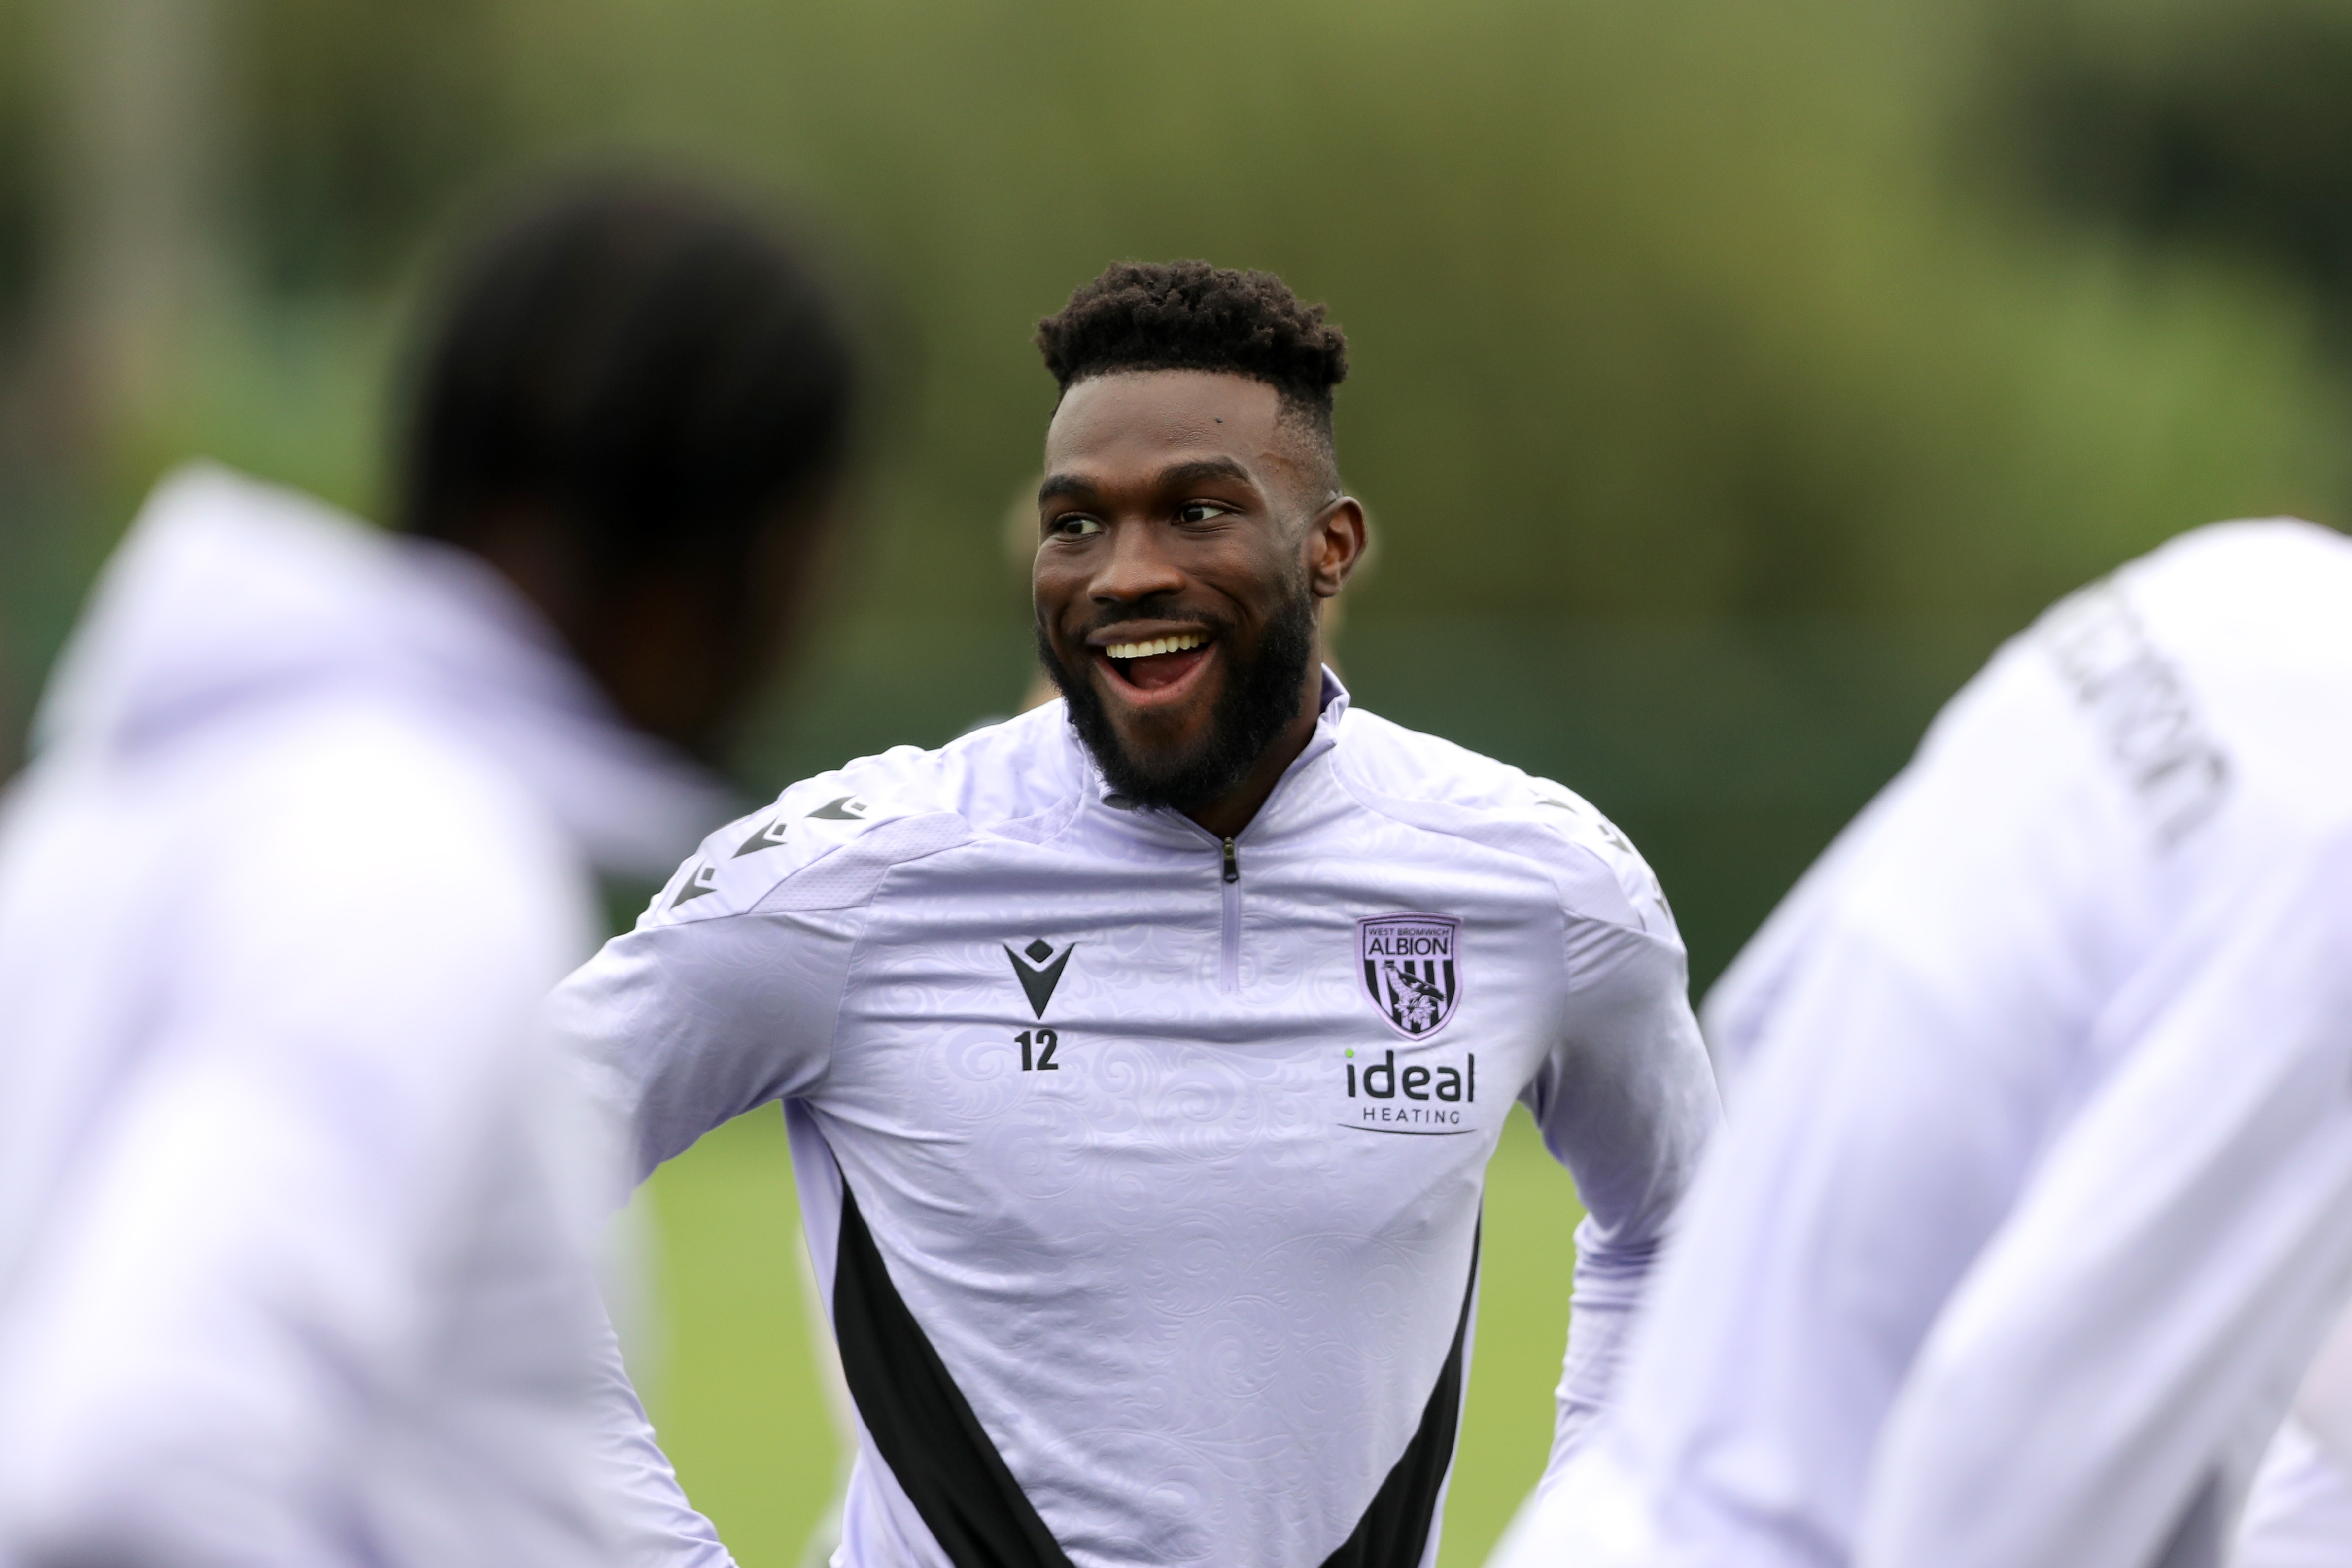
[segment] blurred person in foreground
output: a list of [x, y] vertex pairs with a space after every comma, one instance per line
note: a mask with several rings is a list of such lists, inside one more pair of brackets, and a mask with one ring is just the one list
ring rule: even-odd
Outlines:
[[1538, 1502], [1498, 1562], [1601, 1568], [1860, 1564], [1864, 1568], [2203, 1568], [2224, 1561], [2254, 1467], [2352, 1281], [2352, 542], [2310, 524], [2275, 520], [2195, 531], [2062, 602], [2003, 650], [1938, 718], [1913, 762], [1800, 882], [1709, 997], [1706, 1016], [1727, 1088], [1731, 1123], [1697, 1183], [1633, 1345], [1617, 1420]]
[[584, 1270], [607, 1180], [532, 1026], [542, 994], [600, 934], [596, 873], [654, 877], [723, 809], [702, 765], [743, 707], [799, 595], [844, 458], [851, 363], [835, 309], [793, 242], [735, 205], [667, 179], [613, 176], [548, 194], [478, 242], [456, 270], [415, 382], [396, 534], [215, 467], [185, 468], [161, 484], [105, 571], [39, 714], [37, 759], [8, 801], [0, 849], [0, 1559], [16, 1568], [59, 1564], [583, 1564], [613, 1560], [618, 1524], [601, 1506], [590, 1403], [603, 1328]]
[[1319, 658], [1317, 605], [1340, 592], [1364, 545], [1362, 509], [1340, 489], [1330, 421], [1344, 340], [1276, 278], [1188, 263], [1114, 266], [1038, 330], [1061, 398], [1045, 434], [1032, 577], [1038, 649], [1063, 698], [929, 752], [903, 748], [790, 786], [773, 805], [710, 837], [640, 921], [557, 991], [553, 1016], [645, 1173], [741, 1111], [782, 1100], [804, 1221], [862, 1428], [840, 1564], [1328, 1564], [1416, 1568], [1433, 1560], [1468, 1359], [1484, 1171], [1514, 1101], [1526, 1102], [1588, 1202], [1556, 1435], [1564, 1457], [1612, 1394], [1618, 1332], [1718, 1110], [1673, 921], [1648, 867], [1596, 811], [1563, 788], [1356, 710]]

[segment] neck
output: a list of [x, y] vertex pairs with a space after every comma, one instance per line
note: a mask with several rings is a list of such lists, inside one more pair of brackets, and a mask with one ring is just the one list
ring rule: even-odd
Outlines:
[[1312, 666], [1298, 710], [1243, 778], [1233, 787], [1212, 801], [1183, 813], [1209, 834], [1221, 839], [1231, 838], [1245, 828], [1268, 799], [1286, 769], [1303, 752], [1313, 735], [1321, 710], [1321, 663], [1318, 658]]

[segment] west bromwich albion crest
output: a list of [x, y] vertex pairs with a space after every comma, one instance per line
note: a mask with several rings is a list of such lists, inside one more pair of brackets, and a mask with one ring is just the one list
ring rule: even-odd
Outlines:
[[1360, 954], [1367, 990], [1374, 1005], [1397, 1031], [1409, 1038], [1423, 1038], [1440, 1029], [1455, 1011], [1461, 990], [1458, 959], [1460, 921], [1454, 917], [1422, 914], [1392, 914], [1358, 921]]

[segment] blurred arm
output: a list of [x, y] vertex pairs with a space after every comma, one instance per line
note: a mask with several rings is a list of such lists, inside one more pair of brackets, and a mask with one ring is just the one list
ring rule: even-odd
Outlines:
[[[2046, 1042], [2001, 1016], [1986, 1030], [1868, 936], [1832, 931], [1780, 1001], [1770, 1040], [1741, 1088], [1742, 1109], [1717, 1140], [1676, 1221], [1672, 1247], [1644, 1304], [1606, 1439], [1584, 1453], [1546, 1500], [1538, 1524], [1576, 1548], [1565, 1560], [1640, 1568], [1814, 1564], [1845, 1561], [1882, 1416], [1944, 1298], [2002, 1215], [2041, 1124]], [[1972, 1047], [1984, 1037], [2007, 1044], [2006, 1060]]]
[[2233, 1445], [2273, 1421], [2339, 1305], [2352, 1268], [2352, 839], [2342, 840], [2191, 932], [2178, 952], [2182, 979], [2112, 1079], [2061, 1140], [1939, 1321], [1887, 1422], [1859, 1542], [1857, 1563], [1919, 1568], [1997, 1562], [2008, 1568], [2137, 1568], [2155, 1559], [2202, 1492], [2233, 1488]]

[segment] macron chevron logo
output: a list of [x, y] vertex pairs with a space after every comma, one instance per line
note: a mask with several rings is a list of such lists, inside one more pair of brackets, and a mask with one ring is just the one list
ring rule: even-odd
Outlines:
[[[786, 817], [779, 816], [756, 832], [734, 851], [734, 858], [776, 847], [786, 841], [790, 822]], [[834, 800], [808, 814], [807, 820], [835, 820], [863, 821], [872, 808], [856, 796], [845, 796]]]
[[736, 858], [779, 846], [785, 841], [789, 822], [784, 818], [779, 817], [757, 832], [733, 853]]
[[1052, 946], [1041, 939], [1034, 939], [1020, 953], [1008, 947], [1003, 948], [1036, 1018], [1042, 1019], [1076, 944], [1071, 943], [1056, 955]]
[[698, 866], [695, 873], [681, 889], [670, 907], [674, 910], [688, 902], [714, 891], [719, 868], [715, 862], [707, 862]]

